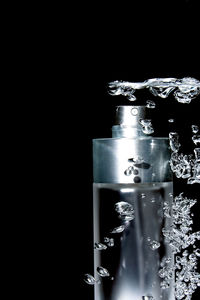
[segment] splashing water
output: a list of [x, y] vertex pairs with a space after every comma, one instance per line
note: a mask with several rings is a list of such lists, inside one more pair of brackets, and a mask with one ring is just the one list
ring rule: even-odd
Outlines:
[[[170, 165], [171, 169], [177, 178], [181, 178], [186, 179], [188, 184], [200, 183], [200, 148], [194, 148], [194, 156], [193, 154], [187, 155], [182, 154], [184, 153], [178, 153], [180, 146], [178, 133], [170, 132], [169, 135], [169, 139], [170, 147], [172, 151], [170, 162]], [[198, 140], [195, 140], [195, 144], [197, 144]], [[194, 135], [192, 138], [194, 142]], [[199, 143], [200, 141], [200, 135], [199, 137]]]
[[172, 91], [176, 100], [181, 103], [190, 103], [192, 99], [196, 98], [200, 93], [200, 83], [196, 78], [186, 77], [182, 79], [172, 78], [159, 78], [149, 79], [143, 82], [134, 83], [130, 82], [120, 81], [109, 82], [109, 93], [112, 95], [122, 95], [126, 97], [131, 101], [135, 101], [136, 99], [135, 94], [134, 96], [135, 91], [141, 89], [148, 88], [151, 93], [155, 96], [158, 96], [162, 98], [167, 98]]
[[177, 255], [175, 261], [174, 267], [170, 267], [167, 265], [170, 261], [169, 258], [165, 258], [161, 263], [161, 267], [158, 274], [163, 280], [161, 283], [161, 288], [164, 289], [169, 288], [171, 280], [174, 278], [174, 274], [176, 274], [175, 283], [175, 295], [176, 299], [182, 299], [185, 297], [191, 296], [185, 299], [191, 299], [192, 294], [195, 292], [196, 288], [200, 286], [200, 274], [196, 272], [197, 264], [197, 260], [200, 254], [200, 250], [197, 248], [194, 252], [190, 254], [188, 250], [184, 250], [192, 245], [194, 245], [197, 240], [200, 240], [200, 232], [192, 233], [192, 229], [191, 225], [193, 224], [191, 209], [196, 203], [198, 201], [191, 199], [186, 198], [188, 197], [183, 197], [183, 192], [179, 196], [175, 197], [173, 202], [172, 209], [168, 206], [169, 204], [165, 201], [165, 209], [167, 209], [167, 214], [164, 213], [165, 218], [171, 218], [172, 222], [171, 229], [167, 230], [163, 228], [162, 232], [166, 242], [169, 244], [173, 251], [173, 253]]

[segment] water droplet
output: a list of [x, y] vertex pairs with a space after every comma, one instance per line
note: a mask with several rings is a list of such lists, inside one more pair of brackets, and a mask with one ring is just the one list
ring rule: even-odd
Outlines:
[[195, 160], [198, 162], [200, 162], [200, 148], [195, 148], [194, 151], [195, 156]]
[[154, 203], [155, 203], [155, 198], [151, 198], [151, 202]]
[[200, 143], [200, 135], [193, 135], [192, 138], [192, 140], [194, 143], [196, 145]]
[[149, 243], [151, 249], [154, 250], [158, 249], [160, 247], [160, 243], [154, 240]]
[[155, 108], [156, 105], [154, 101], [148, 100], [146, 102], [146, 106], [147, 108], [151, 108], [151, 109]]
[[145, 198], [147, 196], [143, 193], [141, 193], [141, 198]]
[[142, 300], [154, 300], [153, 296], [142, 296]]
[[97, 266], [97, 271], [100, 276], [102, 277], [106, 277], [110, 276], [110, 275], [107, 269], [100, 266], [98, 268]]
[[173, 193], [170, 192], [168, 195], [170, 195], [168, 196], [172, 198], [173, 197]]
[[101, 243], [95, 243], [95, 247], [93, 247], [97, 250], [106, 250], [107, 248], [107, 246]]
[[177, 153], [179, 149], [181, 145], [180, 145], [179, 141], [179, 137], [178, 133], [174, 132], [170, 132], [169, 135], [169, 141], [171, 150], [176, 153], [176, 151]]
[[192, 125], [191, 128], [192, 126], [192, 133], [196, 134], [197, 132], [198, 134], [199, 128], [197, 125]]
[[124, 173], [126, 176], [130, 176], [132, 173], [132, 167], [130, 167], [124, 171]]
[[143, 133], [148, 135], [154, 133], [154, 130], [152, 126], [151, 121], [150, 119], [140, 119], [139, 122], [141, 124]]
[[195, 255], [199, 257], [200, 257], [200, 249], [198, 247], [194, 252]]
[[85, 274], [83, 279], [84, 279], [85, 282], [90, 285], [94, 285], [96, 281], [94, 277], [93, 276], [89, 274]]
[[114, 240], [115, 239], [106, 237], [105, 236], [104, 241], [107, 245], [109, 247], [113, 247], [114, 245]]
[[131, 162], [135, 164], [139, 164], [144, 162], [144, 159], [140, 156], [136, 156], [132, 158], [130, 158], [129, 157], [128, 162]]
[[160, 285], [161, 289], [168, 289], [170, 287], [170, 283], [166, 280], [163, 280]]
[[136, 183], [140, 183], [141, 182], [141, 178], [138, 176], [136, 176], [133, 178], [135, 184]]
[[174, 118], [173, 120], [172, 118], [167, 121], [170, 123], [174, 123]]
[[125, 226], [124, 225], [120, 225], [122, 226], [117, 227], [112, 230], [111, 229], [111, 233], [115, 234], [116, 233], [120, 233], [124, 231], [125, 230]]
[[119, 214], [124, 215], [132, 215], [134, 212], [133, 206], [127, 202], [121, 201], [119, 203], [118, 201], [115, 205], [115, 209]]
[[134, 215], [120, 215], [119, 218], [123, 221], [130, 221], [134, 219], [135, 218]]
[[134, 175], [138, 175], [139, 171], [136, 169], [134, 169], [133, 172]]

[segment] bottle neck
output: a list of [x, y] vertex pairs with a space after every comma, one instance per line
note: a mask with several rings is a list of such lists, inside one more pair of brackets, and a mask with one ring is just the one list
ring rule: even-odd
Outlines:
[[146, 136], [143, 132], [141, 128], [138, 126], [122, 125], [116, 125], [112, 126], [112, 138], [135, 138], [143, 136]]

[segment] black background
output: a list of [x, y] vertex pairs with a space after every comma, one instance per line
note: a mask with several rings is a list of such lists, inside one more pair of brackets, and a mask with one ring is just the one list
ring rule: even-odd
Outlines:
[[[199, 29], [197, 12], [198, 8], [193, 0], [187, 1], [159, 1], [146, 1], [118, 4], [82, 4], [73, 10], [73, 22], [72, 41], [69, 46], [72, 50], [70, 56], [67, 55], [67, 66], [73, 65], [70, 75], [72, 82], [71, 86], [65, 82], [67, 99], [66, 120], [65, 124], [66, 128], [67, 150], [67, 175], [70, 167], [70, 178], [66, 177], [66, 190], [71, 189], [72, 193], [67, 196], [67, 208], [66, 214], [71, 223], [67, 229], [67, 242], [66, 253], [70, 250], [70, 255], [66, 254], [66, 268], [68, 288], [73, 287], [72, 291], [74, 299], [93, 299], [93, 287], [86, 285], [83, 281], [83, 274], [88, 273], [93, 274], [93, 233], [92, 210], [92, 138], [110, 137], [114, 106], [121, 104], [132, 104], [122, 96], [113, 97], [108, 94], [107, 85], [110, 81], [119, 80], [138, 82], [157, 77], [193, 77], [200, 80], [199, 57], [198, 49]], [[172, 95], [167, 99], [155, 97], [146, 90], [136, 92], [137, 100], [134, 105], [144, 104], [146, 100], [151, 99], [156, 103], [154, 126], [157, 135], [167, 135], [172, 129], [180, 134], [181, 147], [180, 151], [186, 154], [192, 153], [194, 146], [191, 139], [191, 124], [200, 125], [200, 97], [195, 99], [189, 104], [182, 104], [177, 102]], [[200, 202], [199, 195], [200, 189], [198, 184], [187, 185], [185, 180], [174, 178], [174, 193], [185, 192], [185, 196], [199, 199], [195, 207], [194, 230], [199, 230], [199, 212]], [[166, 121], [170, 118], [174, 118], [175, 122], [172, 126]], [[193, 295], [193, 299], [198, 300], [199, 292]], [[73, 266], [69, 274], [68, 268], [71, 262]], [[66, 32], [71, 33], [70, 25]], [[70, 202], [70, 211], [68, 208]]]

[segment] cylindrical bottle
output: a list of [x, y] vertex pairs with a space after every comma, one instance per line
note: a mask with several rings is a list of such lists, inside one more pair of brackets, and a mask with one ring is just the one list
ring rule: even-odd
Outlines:
[[144, 300], [148, 299], [163, 300], [174, 300], [173, 285], [174, 277], [172, 273], [170, 279], [165, 280], [164, 274], [160, 274], [160, 270], [166, 261], [168, 270], [173, 270], [173, 257], [172, 250], [162, 234], [162, 230], [170, 228], [170, 218], [166, 218], [163, 213], [164, 202], [171, 206], [173, 189], [172, 182], [172, 175], [169, 165], [170, 154], [168, 138], [152, 137], [143, 133], [141, 118], [146, 119], [146, 106], [118, 106], [116, 110], [116, 119], [115, 124], [112, 128], [112, 138], [98, 139], [93, 139], [93, 165], [94, 183], [93, 187], [94, 229], [94, 265], [96, 282], [95, 287], [95, 300]]

